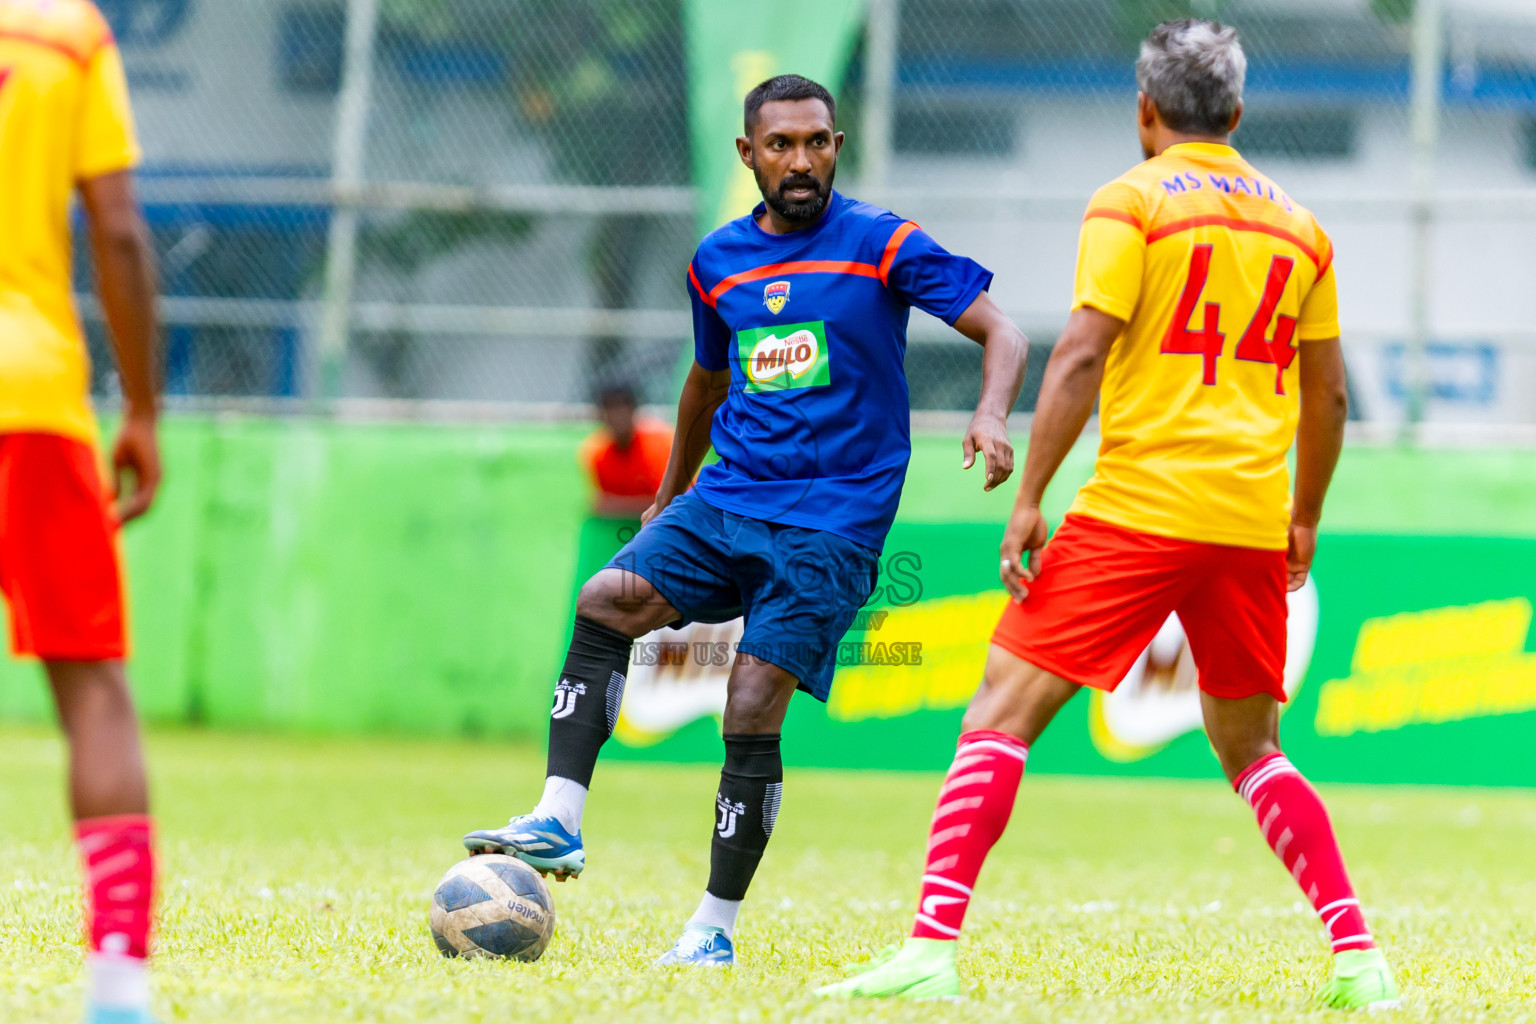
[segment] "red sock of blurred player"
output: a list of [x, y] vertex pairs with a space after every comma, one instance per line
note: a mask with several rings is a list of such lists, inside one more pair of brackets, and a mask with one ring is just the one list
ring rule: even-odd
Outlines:
[[982, 864], [1008, 823], [1026, 762], [1027, 748], [1019, 739], [1002, 732], [979, 730], [961, 734], [957, 751], [942, 788], [932, 822], [920, 900], [912, 932], [914, 938], [952, 940], [957, 938]]
[[149, 951], [155, 876], [152, 821], [147, 815], [129, 814], [78, 821], [75, 829], [85, 869], [86, 919], [92, 999], [97, 1005], [127, 1007], [142, 1006], [148, 997], [144, 970]]
[[1326, 927], [1335, 953], [1345, 950], [1370, 949], [1375, 945], [1350, 882], [1325, 806], [1316, 792], [1282, 753], [1277, 752], [1259, 759], [1243, 771], [1234, 782], [1234, 787], [1254, 810], [1263, 836], [1313, 905]]

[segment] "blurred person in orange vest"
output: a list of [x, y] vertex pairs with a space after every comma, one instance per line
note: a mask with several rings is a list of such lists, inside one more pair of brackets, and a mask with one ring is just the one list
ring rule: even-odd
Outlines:
[[597, 395], [598, 417], [603, 426], [583, 443], [580, 457], [594, 487], [593, 513], [605, 518], [638, 520], [654, 500], [663, 480], [673, 440], [673, 431], [666, 423], [639, 413], [637, 397], [630, 385], [610, 382], [600, 388]]

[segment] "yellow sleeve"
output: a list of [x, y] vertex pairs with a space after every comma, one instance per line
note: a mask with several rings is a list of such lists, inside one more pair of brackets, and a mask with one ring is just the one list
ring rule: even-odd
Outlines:
[[1088, 306], [1122, 320], [1129, 320], [1139, 298], [1145, 262], [1146, 242], [1144, 231], [1126, 220], [1099, 214], [1091, 209], [1081, 228], [1073, 310]]
[[77, 131], [75, 166], [75, 180], [86, 180], [135, 167], [139, 161], [141, 153], [136, 136], [121, 56], [115, 44], [109, 41], [99, 47], [87, 64]]
[[1340, 337], [1336, 281], [1333, 269], [1334, 249], [1331, 240], [1319, 225], [1314, 224], [1319, 271], [1315, 282], [1302, 301], [1296, 335], [1298, 341], [1316, 341]]
[[1338, 305], [1335, 275], [1331, 260], [1324, 264], [1323, 272], [1303, 299], [1297, 330], [1297, 341], [1315, 341], [1332, 339], [1340, 336], [1341, 332], [1338, 315]]

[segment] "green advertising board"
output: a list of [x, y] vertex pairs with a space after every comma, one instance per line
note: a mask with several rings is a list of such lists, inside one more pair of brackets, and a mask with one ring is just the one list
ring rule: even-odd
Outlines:
[[[589, 496], [576, 453], [589, 426], [380, 424], [171, 416], [163, 427], [167, 479], [154, 514], [125, 531], [134, 640], [133, 679], [141, 712], [156, 721], [285, 731], [459, 735], [543, 741], [553, 687], [570, 634], [574, 592], [632, 533], [637, 523], [585, 519]], [[1535, 783], [1528, 746], [1536, 728], [1528, 625], [1536, 571], [1536, 452], [1349, 447], [1331, 492], [1316, 576], [1317, 630], [1283, 728], [1288, 749], [1319, 778], [1404, 782]], [[905, 644], [920, 643], [921, 663], [845, 666], [829, 706], [797, 696], [785, 735], [790, 763], [918, 768], [945, 763], [1001, 601], [992, 565], [1010, 494], [983, 494], [976, 471], [962, 472], [957, 435], [915, 433], [907, 485], [884, 559], [884, 603], [872, 607], [849, 642], [887, 645], [857, 652], [867, 660], [905, 661]], [[1214, 763], [1196, 729], [1159, 737], [1165, 716], [1156, 703], [1101, 705], [1080, 697], [1030, 760], [1034, 770], [1215, 775]], [[718, 710], [724, 691], [674, 681], [685, 707], [632, 685], [619, 738], [604, 756], [719, 761]], [[0, 719], [52, 718], [37, 665], [0, 659]], [[1055, 523], [1092, 466], [1092, 444], [1073, 451], [1048, 497], [1046, 513]], [[1174, 699], [1165, 710], [1175, 726], [1190, 719]], [[723, 666], [684, 661], [702, 677]], [[723, 627], [700, 642], [730, 644]], [[637, 665], [632, 678], [662, 668]]]
[[[1292, 598], [1287, 686], [1292, 695], [1281, 722], [1286, 751], [1317, 780], [1332, 781], [1536, 786], [1536, 654], [1529, 634], [1536, 591], [1536, 539], [1331, 535], [1322, 539], [1311, 586]], [[989, 637], [1007, 598], [995, 581], [998, 525], [897, 524], [882, 561], [886, 586], [841, 647], [832, 698], [826, 706], [797, 694], [784, 730], [786, 761], [797, 766], [940, 770], [949, 762], [963, 709], [980, 677]], [[1031, 753], [1031, 771], [1112, 775], [1213, 776], [1219, 771], [1201, 729], [1194, 671], [1178, 625], [1165, 629], [1113, 696], [1084, 690]], [[663, 649], [660, 666], [654, 652], [640, 647], [611, 757], [715, 761], [720, 755], [717, 718], [726, 671], [715, 651], [716, 632], [698, 650]]]
[[[399, 733], [536, 738], [542, 736], [550, 682], [565, 642], [578, 529], [589, 500], [576, 453], [589, 428], [340, 423], [327, 420], [168, 416], [161, 430], [166, 477], [153, 513], [124, 530], [133, 641], [132, 677], [138, 706], [148, 720], [226, 727], [344, 733]], [[0, 718], [39, 720], [53, 714], [36, 664], [0, 659]]]

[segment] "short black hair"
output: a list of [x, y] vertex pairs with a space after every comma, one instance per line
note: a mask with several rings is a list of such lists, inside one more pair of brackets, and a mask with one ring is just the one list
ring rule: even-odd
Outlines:
[[767, 102], [815, 99], [821, 101], [827, 108], [829, 115], [835, 127], [836, 105], [833, 96], [825, 87], [816, 82], [796, 74], [784, 74], [769, 79], [759, 84], [747, 94], [744, 104], [744, 134], [750, 137], [759, 121], [762, 106]]
[[600, 407], [617, 404], [634, 408], [639, 406], [635, 389], [629, 384], [619, 381], [610, 380], [600, 383], [595, 390], [596, 404]]

